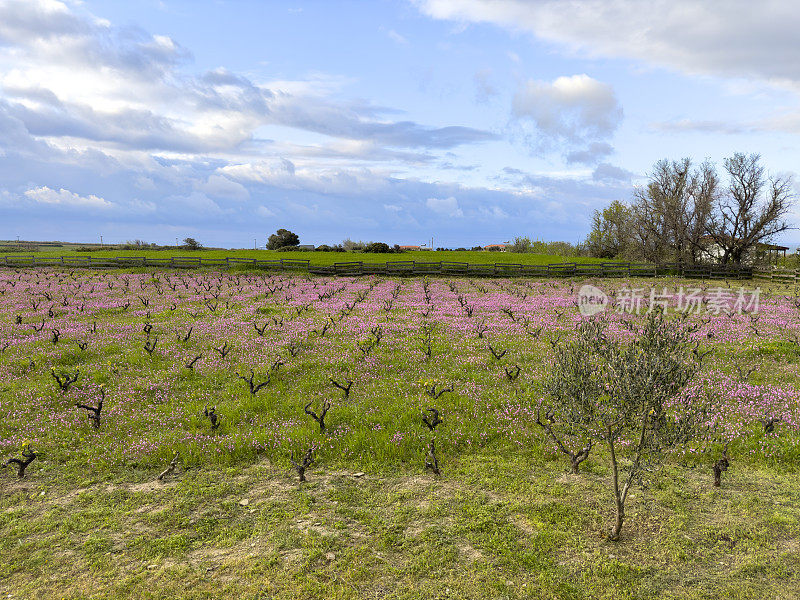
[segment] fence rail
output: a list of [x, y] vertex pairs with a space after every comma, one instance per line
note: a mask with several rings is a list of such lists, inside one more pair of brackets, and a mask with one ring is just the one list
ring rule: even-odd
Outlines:
[[433, 262], [407, 261], [390, 261], [383, 263], [357, 261], [339, 262], [332, 265], [312, 265], [308, 259], [277, 259], [265, 260], [229, 257], [225, 258], [181, 257], [158, 258], [140, 257], [88, 257], [77, 256], [45, 257], [9, 255], [0, 258], [0, 265], [13, 267], [48, 266], [84, 267], [98, 268], [141, 267], [191, 268], [206, 267], [228, 268], [244, 264], [258, 269], [299, 270], [321, 275], [403, 274], [412, 275], [455, 275], [501, 277], [516, 276], [539, 277], [649, 277], [672, 276], [709, 279], [738, 279], [765, 278], [796, 283], [800, 280], [800, 271], [759, 271], [747, 266], [672, 263], [666, 264], [645, 264], [622, 262], [584, 263], [563, 263], [543, 265], [527, 265], [516, 263], [477, 264], [447, 261]]
[[797, 285], [800, 281], [800, 270], [778, 269], [773, 270], [755, 269], [753, 273], [753, 278], [790, 283]]

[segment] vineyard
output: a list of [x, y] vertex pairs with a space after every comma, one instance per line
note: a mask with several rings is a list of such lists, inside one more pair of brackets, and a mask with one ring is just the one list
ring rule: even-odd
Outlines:
[[[800, 452], [797, 364], [800, 357], [800, 301], [785, 289], [763, 289], [757, 302], [742, 303], [741, 281], [660, 279], [575, 280], [346, 276], [334, 278], [287, 273], [41, 269], [0, 271], [0, 456], [7, 465], [2, 480], [0, 590], [12, 597], [327, 597], [651, 597], [792, 597], [800, 593], [800, 491], [795, 471]], [[603, 539], [611, 515], [603, 448], [594, 448], [575, 476], [546, 429], [540, 410], [555, 351], [576, 338], [579, 288], [588, 281], [612, 299], [603, 317], [609, 337], [625, 342], [647, 312], [651, 286], [658, 289], [666, 314], [688, 328], [701, 369], [685, 392], [714, 400], [708, 435], [671, 450], [662, 469], [638, 487], [620, 543]], [[719, 488], [713, 487], [713, 467], [723, 456], [730, 461]], [[679, 305], [683, 292], [691, 288], [697, 301], [689, 310]], [[630, 302], [631, 290], [646, 290], [638, 302]]]

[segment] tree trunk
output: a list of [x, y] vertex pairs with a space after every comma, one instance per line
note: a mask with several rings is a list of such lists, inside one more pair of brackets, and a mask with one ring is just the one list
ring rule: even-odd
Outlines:
[[613, 440], [609, 439], [609, 446], [612, 465], [612, 479], [616, 510], [616, 517], [615, 524], [609, 536], [609, 540], [618, 542], [624, 519], [624, 501], [620, 492], [618, 473], [618, 467]]

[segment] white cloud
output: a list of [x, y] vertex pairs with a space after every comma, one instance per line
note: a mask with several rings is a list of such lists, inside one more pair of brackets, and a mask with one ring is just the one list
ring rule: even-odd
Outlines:
[[50, 204], [55, 204], [69, 206], [101, 208], [109, 208], [113, 205], [104, 199], [94, 195], [82, 196], [62, 188], [57, 191], [45, 186], [28, 190], [24, 193], [27, 198], [37, 203]]
[[186, 210], [190, 211], [195, 215], [220, 215], [225, 212], [219, 205], [203, 193], [195, 191], [187, 195], [174, 195], [167, 198], [167, 203], [172, 210]]
[[451, 217], [463, 217], [464, 215], [455, 197], [450, 196], [446, 198], [428, 198], [426, 204], [429, 209], [444, 216]]
[[268, 208], [262, 205], [256, 209], [256, 213], [260, 216], [268, 218], [276, 216], [274, 212]]
[[211, 175], [206, 182], [197, 187], [208, 195], [224, 198], [236, 200], [247, 200], [250, 196], [249, 191], [242, 184], [233, 181], [221, 175]]
[[567, 2], [560, 0], [415, 0], [423, 12], [435, 18], [459, 21], [492, 23], [512, 30], [529, 32], [542, 39], [558, 43], [571, 51], [596, 56], [629, 58], [687, 73], [786, 82], [800, 88], [800, 61], [787, 58], [800, 55], [800, 3], [784, 0], [762, 0], [756, 4], [749, 0], [729, 0], [723, 4], [713, 0], [653, 0], [643, 3], [639, 0], [578, 0]]
[[[66, 151], [90, 148], [126, 155], [125, 161], [136, 162], [136, 152], [174, 152], [189, 157], [213, 153], [248, 154], [260, 128], [278, 126], [343, 141], [365, 141], [377, 146], [375, 154], [399, 148], [445, 148], [497, 139], [494, 133], [463, 126], [428, 127], [412, 121], [387, 119], [401, 111], [364, 102], [341, 100], [342, 79], [311, 75], [306, 81], [261, 83], [221, 68], [197, 75], [180, 70], [190, 53], [167, 35], [153, 35], [136, 28], [117, 28], [88, 14], [77, 2], [67, 4], [50, 0], [0, 0], [0, 122], [0, 148], [11, 137], [31, 136], [48, 144], [57, 144]], [[237, 189], [234, 196], [244, 198], [243, 190]], [[394, 154], [394, 160], [407, 160], [401, 154]], [[7, 145], [21, 147], [10, 139]]]
[[515, 95], [513, 103], [513, 113], [519, 118], [529, 118], [534, 121], [538, 129], [543, 135], [572, 142], [601, 138], [611, 135], [618, 126], [622, 118], [622, 110], [610, 85], [583, 74], [579, 75], [559, 77], [551, 83], [542, 81], [530, 80]]

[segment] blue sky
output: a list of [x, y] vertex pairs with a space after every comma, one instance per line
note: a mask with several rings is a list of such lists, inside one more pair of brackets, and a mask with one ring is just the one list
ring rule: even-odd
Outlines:
[[[586, 237], [592, 212], [615, 199], [628, 200], [658, 159], [688, 157], [717, 163], [737, 151], [760, 153], [770, 174], [793, 175], [799, 160], [800, 5], [784, 1], [715, 3], [693, 0], [414, 0], [331, 2], [141, 0], [137, 2], [0, 0], [0, 237], [118, 242], [136, 238], [165, 244], [191, 235], [208, 246], [251, 247], [281, 226], [297, 232], [304, 243], [337, 243], [346, 238], [412, 244], [431, 239], [447, 247], [503, 242], [516, 236], [577, 242]], [[798, 232], [789, 232], [781, 241], [799, 240]], [[800, 225], [800, 211], [790, 219]]]

